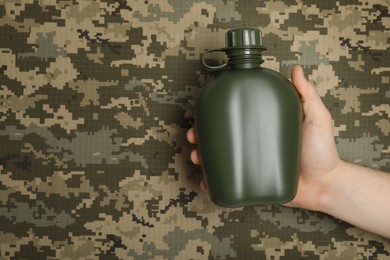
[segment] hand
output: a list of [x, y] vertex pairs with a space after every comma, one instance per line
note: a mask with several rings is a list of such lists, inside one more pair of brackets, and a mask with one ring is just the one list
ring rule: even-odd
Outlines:
[[[292, 82], [300, 95], [304, 116], [302, 128], [302, 149], [300, 173], [297, 194], [293, 200], [283, 205], [304, 208], [310, 210], [321, 211], [371, 232], [390, 238], [390, 221], [388, 221], [390, 214], [390, 192], [390, 174], [343, 161], [339, 158], [334, 139], [331, 115], [322, 102], [314, 86], [305, 79], [301, 66], [295, 66], [292, 70]], [[198, 150], [194, 149], [190, 156], [193, 163], [200, 164], [200, 158]], [[191, 128], [186, 135], [190, 143], [196, 143], [195, 129]], [[204, 179], [200, 185], [203, 190], [208, 191]]]
[[[286, 204], [286, 206], [306, 208], [313, 210], [319, 210], [319, 205], [321, 197], [327, 186], [326, 182], [331, 178], [331, 174], [342, 162], [339, 157], [334, 140], [331, 115], [322, 102], [314, 86], [305, 79], [301, 66], [295, 66], [292, 70], [291, 76], [292, 82], [300, 95], [303, 109], [304, 117], [302, 129], [302, 146], [301, 169], [297, 195], [293, 200]], [[190, 143], [196, 144], [196, 136], [195, 129], [191, 128], [187, 133], [187, 138]], [[196, 149], [191, 152], [190, 157], [193, 163], [200, 164], [200, 158], [198, 150]], [[202, 190], [207, 191], [206, 183], [203, 179], [200, 184]]]
[[336, 170], [343, 163], [339, 157], [335, 143], [331, 115], [323, 103], [315, 88], [311, 83], [307, 81], [300, 66], [294, 66], [291, 73], [292, 84], [293, 83], [301, 98], [304, 117], [302, 128], [302, 148], [300, 174], [297, 194], [295, 198], [285, 205], [287, 206], [304, 208], [312, 210], [322, 210], [320, 205], [322, 197], [330, 183]]
[[[187, 139], [190, 143], [195, 144], [196, 144], [197, 140], [196, 139], [196, 133], [194, 128], [192, 128], [188, 130], [187, 135]], [[198, 149], [194, 149], [191, 153], [190, 156], [191, 161], [195, 164], [200, 165], [200, 157]], [[206, 192], [208, 191], [206, 183], [204, 179], [202, 179], [200, 183], [200, 186], [203, 191]]]

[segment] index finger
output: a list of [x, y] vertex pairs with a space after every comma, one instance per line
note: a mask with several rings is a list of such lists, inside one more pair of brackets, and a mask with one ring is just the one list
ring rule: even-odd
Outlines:
[[190, 143], [195, 144], [196, 144], [197, 140], [196, 139], [196, 135], [195, 128], [190, 128], [187, 132], [187, 139]]

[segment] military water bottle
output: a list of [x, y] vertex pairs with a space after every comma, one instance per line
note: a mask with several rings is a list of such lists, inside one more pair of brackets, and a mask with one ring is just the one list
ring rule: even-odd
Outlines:
[[[300, 159], [302, 111], [299, 96], [291, 82], [277, 72], [260, 66], [263, 62], [261, 54], [265, 49], [262, 45], [262, 34], [257, 28], [238, 28], [226, 31], [226, 48], [210, 50], [202, 55], [201, 61], [204, 68], [213, 71], [220, 71], [206, 85], [196, 103], [195, 116], [196, 131], [203, 170], [211, 199], [215, 204], [226, 207], [235, 207], [268, 203], [280, 204], [292, 200], [296, 194], [298, 182]], [[212, 52], [225, 52], [229, 60], [224, 64], [215, 67], [206, 63], [206, 55]]]

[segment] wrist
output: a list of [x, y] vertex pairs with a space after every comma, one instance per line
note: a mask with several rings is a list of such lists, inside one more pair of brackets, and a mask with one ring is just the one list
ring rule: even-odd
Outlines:
[[337, 183], [338, 175], [342, 172], [342, 168], [344, 168], [346, 163], [339, 158], [336, 159], [338, 160], [334, 162], [334, 169], [321, 171], [316, 174], [305, 174], [305, 172], [301, 173], [296, 197], [293, 200], [286, 204], [284, 204], [285, 206], [301, 208], [310, 210], [315, 211], [328, 212], [328, 206], [332, 204], [329, 202], [333, 199], [335, 190], [334, 188]]
[[319, 200], [317, 211], [320, 211], [329, 214], [333, 215], [334, 208], [335, 202], [341, 200], [339, 199], [343, 197], [348, 196], [351, 192], [342, 185], [349, 177], [347, 176], [350, 171], [348, 169], [351, 165], [350, 163], [342, 160], [340, 160], [336, 167], [330, 172], [324, 176], [324, 180], [322, 181], [321, 188], [321, 194]]

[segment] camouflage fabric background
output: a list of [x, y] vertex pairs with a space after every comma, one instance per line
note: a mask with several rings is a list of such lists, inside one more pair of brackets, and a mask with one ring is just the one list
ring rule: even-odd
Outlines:
[[335, 134], [340, 154], [344, 159], [390, 172], [390, 24], [389, 1], [348, 0], [343, 1], [285, 0], [281, 1], [179, 0], [107, 1], [42, 0], [10, 1], [3, 0], [0, 5], [0, 258], [5, 259], [313, 259], [390, 259], [390, 241], [320, 213], [271, 205], [233, 209], [225, 209], [214, 206], [199, 188], [201, 170], [188, 160], [193, 146], [186, 142], [185, 133], [193, 124], [194, 103], [203, 85], [211, 75], [200, 68], [199, 57], [206, 49], [223, 47], [225, 30], [241, 26], [256, 26], [262, 30], [266, 48], [264, 66], [279, 71], [288, 77], [293, 64], [302, 64], [309, 79], [315, 83], [322, 98], [334, 117]]

